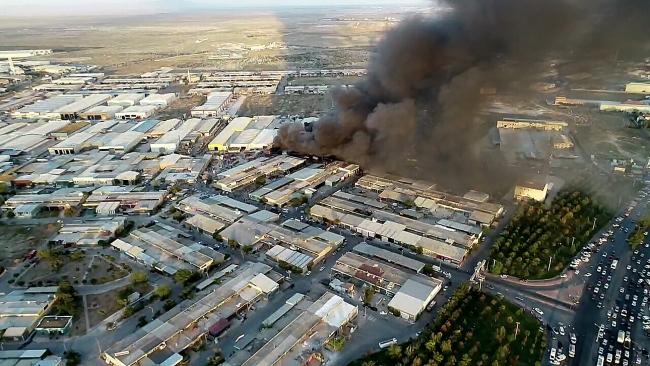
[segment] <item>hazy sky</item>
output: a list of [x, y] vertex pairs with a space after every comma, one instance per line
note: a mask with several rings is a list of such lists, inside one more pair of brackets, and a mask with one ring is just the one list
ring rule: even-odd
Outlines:
[[[239, 7], [262, 8], [285, 6], [319, 6], [360, 5], [424, 5], [432, 3], [426, 0], [53, 0], [0, 0], [2, 4], [2, 13], [6, 16], [28, 16], [57, 15], [114, 14], [138, 12], [144, 13], [159, 12], [168, 12], [174, 10], [189, 10], [197, 6], [209, 6], [217, 9]], [[0, 14], [0, 20], [4, 16]]]

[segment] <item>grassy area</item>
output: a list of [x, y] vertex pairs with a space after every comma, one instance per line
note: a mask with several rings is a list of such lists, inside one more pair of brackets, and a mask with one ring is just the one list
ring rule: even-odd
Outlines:
[[[394, 345], [387, 349], [378, 353], [369, 355], [352, 363], [351, 366], [435, 365], [480, 366], [508, 365], [539, 366], [546, 347], [546, 332], [539, 331], [540, 323], [521, 308], [502, 299], [485, 294], [468, 285], [460, 287], [440, 312], [434, 322], [427, 327], [417, 339], [402, 345]], [[517, 324], [519, 329], [516, 335]]]
[[[553, 201], [550, 208], [539, 202], [529, 202], [521, 206], [511, 221], [495, 243], [488, 260], [489, 270], [493, 275], [506, 274], [521, 278], [540, 279], [555, 277], [566, 268], [572, 259], [590, 239], [597, 230], [608, 222], [612, 216], [609, 210], [598, 204], [587, 194], [576, 188], [568, 188], [559, 192]], [[551, 263], [550, 270], [548, 267], [549, 259]]]

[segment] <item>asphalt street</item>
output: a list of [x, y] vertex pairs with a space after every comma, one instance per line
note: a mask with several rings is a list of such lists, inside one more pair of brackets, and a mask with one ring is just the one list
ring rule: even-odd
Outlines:
[[[572, 362], [572, 366], [595, 365], [597, 356], [594, 351], [597, 347], [596, 338], [598, 333], [597, 328], [600, 324], [607, 324], [607, 313], [615, 304], [619, 288], [623, 285], [626, 274], [626, 267], [630, 262], [631, 254], [629, 245], [626, 241], [629, 234], [623, 231], [612, 227], [612, 222], [603, 230], [614, 229], [614, 242], [608, 241], [606, 245], [601, 246], [601, 253], [607, 252], [610, 256], [613, 250], [615, 257], [619, 259], [619, 263], [612, 275], [612, 279], [609, 284], [609, 289], [603, 302], [602, 308], [598, 309], [598, 302], [591, 299], [593, 292], [586, 290], [580, 300], [581, 305], [573, 324], [579, 332], [576, 347], [576, 354]], [[621, 225], [621, 229], [628, 228], [631, 232], [635, 225], [630, 221], [638, 218], [638, 214], [642, 212], [642, 205], [638, 205]], [[586, 284], [590, 286], [596, 286], [601, 277], [594, 274]], [[593, 256], [591, 265], [595, 265], [604, 258], [600, 253]]]

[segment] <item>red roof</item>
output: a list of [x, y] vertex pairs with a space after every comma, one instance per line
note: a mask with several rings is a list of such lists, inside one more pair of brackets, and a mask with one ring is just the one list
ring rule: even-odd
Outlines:
[[209, 332], [212, 336], [216, 336], [220, 334], [222, 332], [229, 326], [229, 322], [228, 320], [224, 318], [225, 319], [221, 319], [214, 324], [209, 328]]

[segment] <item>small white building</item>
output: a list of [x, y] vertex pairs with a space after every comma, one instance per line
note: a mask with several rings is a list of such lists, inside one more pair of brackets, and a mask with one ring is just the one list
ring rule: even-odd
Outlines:
[[431, 302], [442, 288], [442, 281], [435, 279], [427, 279], [428, 284], [409, 279], [405, 282], [388, 304], [389, 308], [397, 310], [402, 318], [412, 322], [416, 321], [418, 316], [425, 310], [427, 305]]
[[36, 216], [41, 209], [41, 204], [35, 203], [31, 204], [24, 204], [17, 207], [14, 210], [15, 217], [20, 218], [32, 218]]
[[522, 181], [515, 186], [514, 198], [519, 201], [527, 200], [531, 199], [537, 201], [545, 201], [548, 191], [548, 184], [543, 182], [527, 181]]
[[206, 102], [203, 105], [194, 107], [191, 111], [191, 115], [194, 117], [215, 117], [225, 110], [226, 110], [233, 98], [232, 92], [212, 92], [208, 94]]
[[174, 93], [168, 93], [166, 94], [152, 94], [142, 99], [139, 104], [142, 106], [146, 106], [165, 107], [169, 105], [175, 101], [177, 97]]
[[128, 94], [120, 94], [108, 101], [107, 104], [110, 106], [114, 105], [121, 106], [127, 108], [138, 104], [141, 100], [145, 98], [145, 94], [139, 93], [130, 93]]
[[172, 130], [166, 133], [157, 141], [151, 144], [151, 151], [153, 152], [170, 154], [175, 152], [178, 148], [181, 141], [201, 123], [201, 120], [193, 118], [182, 123], [176, 130]]
[[122, 111], [115, 114], [115, 118], [123, 120], [138, 119], [145, 119], [151, 117], [155, 113], [157, 108], [153, 105], [142, 105], [140, 106], [133, 106], [129, 107]]

